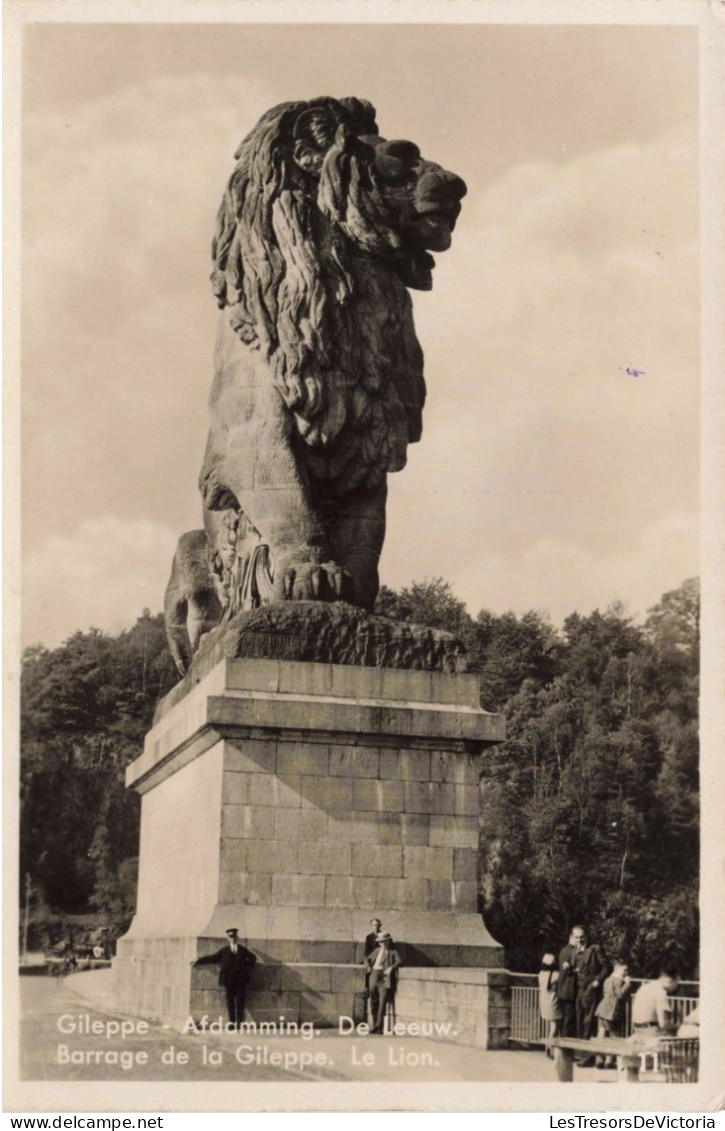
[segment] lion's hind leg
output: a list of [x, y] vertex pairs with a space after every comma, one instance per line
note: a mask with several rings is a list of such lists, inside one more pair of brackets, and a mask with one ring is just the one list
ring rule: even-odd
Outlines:
[[185, 534], [180, 538], [173, 561], [171, 575], [165, 594], [164, 609], [167, 639], [175, 665], [182, 676], [187, 672], [202, 635], [218, 625], [223, 614], [210, 564], [210, 544], [205, 530], [195, 530]]

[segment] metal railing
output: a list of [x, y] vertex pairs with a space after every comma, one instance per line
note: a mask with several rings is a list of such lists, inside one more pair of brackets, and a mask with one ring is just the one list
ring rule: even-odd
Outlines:
[[[543, 1044], [548, 1032], [548, 1023], [541, 1018], [539, 1008], [539, 997], [538, 978], [537, 974], [511, 973], [511, 1026], [510, 1039], [521, 1043], [534, 1044]], [[670, 997], [673, 1020], [678, 1026], [698, 1002], [699, 990], [699, 982], [679, 982], [679, 989], [687, 992]], [[632, 992], [625, 1000], [623, 1036], [631, 1036], [631, 1009], [632, 999], [637, 989], [646, 979], [632, 979]]]

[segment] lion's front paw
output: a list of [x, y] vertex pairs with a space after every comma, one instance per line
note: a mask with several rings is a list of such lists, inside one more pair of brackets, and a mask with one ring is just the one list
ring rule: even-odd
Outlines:
[[347, 601], [352, 602], [354, 597], [354, 586], [351, 576], [334, 562], [321, 563], [287, 563], [281, 576], [282, 596], [283, 600]]

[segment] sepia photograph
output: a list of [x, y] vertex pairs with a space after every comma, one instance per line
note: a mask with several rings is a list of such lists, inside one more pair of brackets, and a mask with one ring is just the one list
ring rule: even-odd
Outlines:
[[712, 393], [720, 340], [721, 137], [723, 8], [705, 3], [503, 4], [269, 5], [69, 3], [6, 4], [6, 177], [5, 502], [5, 1105], [12, 1111], [660, 1110], [714, 1112], [722, 1103], [722, 836], [713, 800], [721, 795], [723, 656], [722, 393]]

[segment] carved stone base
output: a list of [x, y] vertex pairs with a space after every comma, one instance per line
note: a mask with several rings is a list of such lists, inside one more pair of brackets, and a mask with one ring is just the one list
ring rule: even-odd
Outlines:
[[306, 601], [274, 604], [239, 614], [204, 636], [187, 675], [164, 699], [157, 710], [155, 723], [224, 659], [254, 658], [449, 673], [466, 672], [467, 659], [462, 642], [447, 632], [371, 614], [343, 601], [331, 603]]

